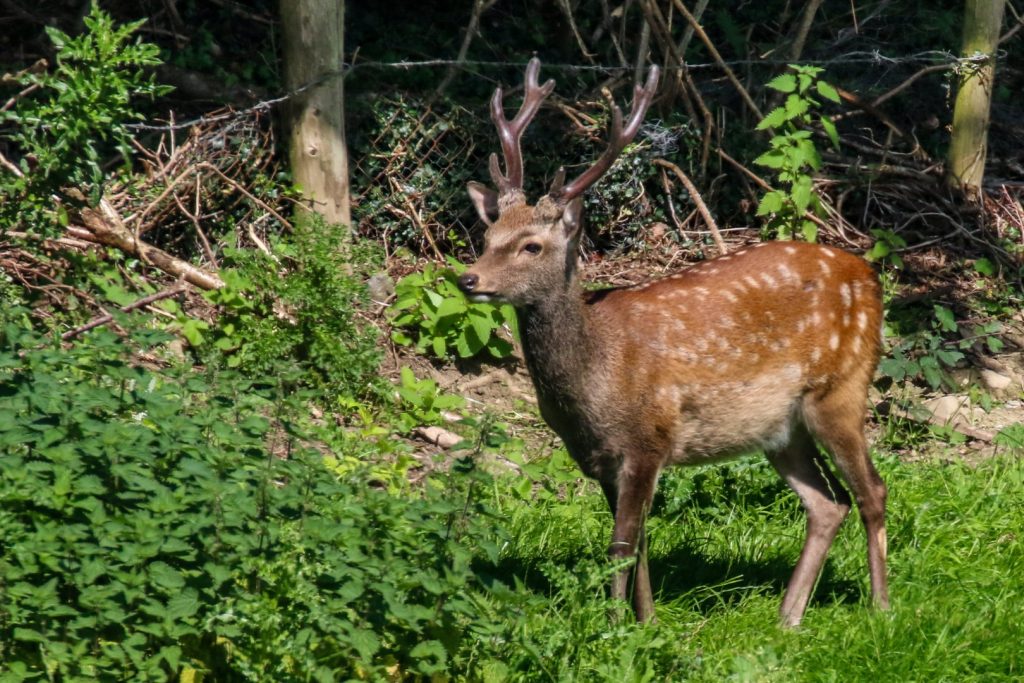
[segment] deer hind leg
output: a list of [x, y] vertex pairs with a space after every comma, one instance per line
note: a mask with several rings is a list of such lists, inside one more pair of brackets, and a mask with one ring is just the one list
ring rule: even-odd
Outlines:
[[639, 622], [646, 622], [654, 619], [654, 606], [647, 557], [647, 539], [645, 527], [646, 516], [649, 511], [657, 478], [657, 470], [651, 471], [644, 469], [634, 472], [620, 471], [617, 481], [600, 483], [614, 518], [613, 538], [608, 552], [611, 560], [620, 560], [635, 555], [636, 560], [631, 572], [629, 568], [616, 574], [612, 581], [611, 595], [613, 599], [626, 601], [632, 574], [632, 594], [634, 611]]
[[887, 545], [885, 519], [887, 488], [874, 466], [868, 453], [864, 431], [866, 382], [849, 381], [842, 391], [833, 391], [826, 395], [805, 401], [805, 417], [812, 432], [831, 454], [842, 477], [853, 493], [867, 536], [868, 561], [873, 601], [879, 609], [888, 609], [889, 603], [886, 570]]
[[806, 537], [805, 544], [784, 595], [780, 610], [780, 620], [784, 626], [794, 627], [799, 625], [827, 555], [839, 528], [849, 512], [851, 504], [849, 495], [824, 462], [807, 430], [801, 425], [796, 428], [789, 444], [783, 449], [768, 454], [769, 460], [778, 473], [798, 495], [807, 513]]

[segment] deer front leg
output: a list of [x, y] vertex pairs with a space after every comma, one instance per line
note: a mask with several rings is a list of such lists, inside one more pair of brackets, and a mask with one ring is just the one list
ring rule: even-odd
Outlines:
[[658, 472], [643, 468], [632, 472], [620, 471], [617, 482], [602, 482], [602, 487], [614, 517], [613, 537], [609, 549], [609, 556], [614, 562], [635, 555], [636, 559], [632, 572], [628, 569], [618, 572], [613, 579], [611, 593], [613, 599], [627, 601], [630, 573], [633, 579], [633, 607], [638, 621], [645, 622], [654, 618], [654, 607], [647, 558], [647, 542], [645, 528], [646, 515], [650, 507]]

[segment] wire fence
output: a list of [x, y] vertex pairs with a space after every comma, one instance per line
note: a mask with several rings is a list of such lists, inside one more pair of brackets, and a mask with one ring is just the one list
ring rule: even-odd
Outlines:
[[[404, 247], [433, 256], [471, 244], [475, 220], [463, 190], [468, 180], [487, 180], [486, 157], [498, 147], [486, 100], [497, 83], [508, 87], [507, 108], [518, 106], [517, 88], [525, 62], [429, 59], [416, 61], [367, 61], [344, 65], [299, 88], [239, 109], [166, 124], [142, 123], [131, 126], [138, 131], [165, 132], [214, 125], [228, 127], [258, 117], [331, 78], [346, 78], [346, 125], [349, 144], [353, 217], [358, 232], [393, 248]], [[612, 246], [631, 246], [644, 226], [660, 221], [681, 228], [692, 218], [682, 209], [690, 203], [685, 189], [669, 185], [650, 162], [654, 157], [670, 155], [682, 167], [688, 167], [701, 138], [680, 106], [651, 113], [637, 144], [587, 199], [591, 224], [602, 227], [602, 234], [591, 236]], [[607, 114], [597, 90], [611, 80], [627, 86], [633, 66], [578, 63], [544, 63], [543, 72], [559, 79], [559, 90], [523, 139], [528, 181], [540, 187], [560, 165], [583, 166], [600, 152]], [[907, 55], [891, 55], [878, 51], [850, 51], [824, 59], [799, 61], [829, 68], [856, 67], [870, 76], [873, 89], [903, 82], [914, 71], [930, 70], [939, 79], [936, 98], [941, 100], [948, 90], [942, 76], [987, 57], [979, 54], [960, 58], [946, 51], [928, 51]], [[686, 63], [687, 71], [707, 74], [700, 84], [720, 108], [737, 95], [717, 76], [723, 67], [765, 70], [751, 82], [763, 82], [789, 61], [740, 59], [723, 62]], [[745, 203], [737, 190], [712, 184], [708, 191], [729, 197], [737, 207]], [[438, 92], [437, 85], [454, 81], [448, 92]], [[737, 126], [718, 121], [719, 144], [726, 125]]]

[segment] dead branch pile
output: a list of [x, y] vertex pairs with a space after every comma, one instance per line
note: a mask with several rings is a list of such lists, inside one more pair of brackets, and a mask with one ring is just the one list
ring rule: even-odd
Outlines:
[[271, 127], [259, 111], [226, 117], [212, 116], [214, 120], [178, 130], [171, 124], [148, 144], [135, 140], [136, 172], [114, 176], [97, 206], [90, 206], [79, 188], [67, 188], [54, 201], [65, 205], [70, 219], [63, 236], [41, 240], [26, 226], [7, 231], [0, 243], [0, 267], [8, 277], [30, 290], [42, 294], [51, 305], [61, 309], [71, 294], [100, 314], [108, 315], [88, 294], [63, 279], [69, 253], [113, 247], [139, 259], [147, 267], [143, 276], [169, 291], [182, 289], [179, 280], [203, 289], [221, 288], [218, 254], [223, 246], [251, 246], [267, 252], [268, 235], [291, 227], [282, 214], [287, 211], [277, 178], [278, 168]]

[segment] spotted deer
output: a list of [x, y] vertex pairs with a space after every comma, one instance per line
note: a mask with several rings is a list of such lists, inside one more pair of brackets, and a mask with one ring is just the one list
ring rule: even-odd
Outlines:
[[867, 391], [880, 355], [881, 302], [878, 280], [866, 261], [836, 248], [797, 242], [760, 243], [701, 263], [679, 273], [637, 286], [588, 292], [581, 287], [577, 263], [583, 192], [605, 172], [635, 135], [655, 92], [659, 71], [652, 67], [644, 87], [636, 86], [631, 112], [624, 123], [620, 109], [612, 104], [610, 141], [597, 162], [568, 184], [561, 170], [547, 194], [530, 206], [524, 195], [520, 137], [555, 83], [538, 84], [539, 60], [527, 65], [523, 106], [511, 122], [504, 117], [502, 88], [495, 91], [490, 107], [504, 153], [504, 174], [494, 153], [489, 170], [497, 191], [470, 181], [467, 192], [486, 227], [483, 254], [457, 281], [470, 300], [510, 302], [516, 309], [524, 354], [544, 420], [558, 434], [584, 474], [598, 481], [615, 518], [609, 555], [616, 560], [636, 555], [634, 565], [613, 577], [611, 596], [626, 601], [631, 571], [633, 607], [639, 621], [654, 617], [644, 527], [660, 472], [669, 465], [705, 463], [759, 449], [799, 497], [807, 513], [806, 540], [780, 607], [782, 625], [798, 626], [835, 535], [851, 508], [851, 498], [815, 445], [822, 445], [855, 498], [866, 532], [872, 596], [877, 607], [887, 608], [885, 487], [868, 454], [864, 432]]

